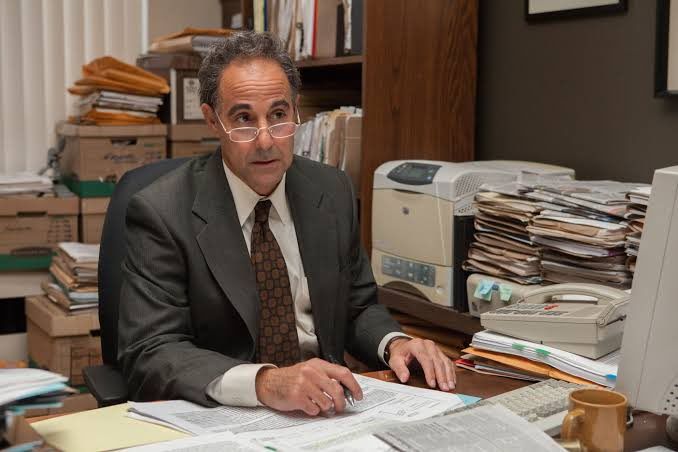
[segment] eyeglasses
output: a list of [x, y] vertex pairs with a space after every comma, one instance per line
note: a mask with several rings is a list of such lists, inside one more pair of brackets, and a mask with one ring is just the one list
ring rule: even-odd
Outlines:
[[234, 128], [228, 131], [225, 128], [220, 118], [218, 113], [214, 112], [222, 128], [232, 142], [240, 143], [251, 142], [257, 138], [261, 130], [267, 130], [271, 137], [275, 139], [280, 139], [289, 137], [294, 135], [300, 123], [300, 119], [298, 111], [296, 109], [297, 122], [285, 122], [261, 128], [251, 127], [244, 127]]

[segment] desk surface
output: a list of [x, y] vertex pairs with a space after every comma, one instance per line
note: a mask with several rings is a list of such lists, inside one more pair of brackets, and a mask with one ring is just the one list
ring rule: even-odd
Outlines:
[[[636, 451], [659, 445], [678, 451], [678, 445], [670, 442], [665, 432], [666, 416], [661, 416], [646, 412], [636, 412], [634, 416], [634, 425], [628, 429], [625, 435], [625, 451]], [[484, 398], [488, 398], [508, 391], [526, 386], [529, 382], [507, 378], [481, 374], [463, 369], [457, 368], [457, 386], [454, 392]], [[386, 381], [397, 382], [397, 378], [392, 371], [380, 371], [363, 374]], [[409, 384], [420, 387], [427, 387], [423, 377], [415, 376]]]
[[[635, 414], [634, 424], [625, 434], [625, 451], [635, 451], [654, 446], [661, 445], [674, 450], [678, 450], [678, 445], [670, 443], [665, 431], [666, 416], [660, 416], [644, 412]], [[487, 398], [515, 389], [526, 386], [528, 382], [506, 378], [480, 374], [462, 369], [457, 369], [458, 381], [456, 392], [483, 398]], [[367, 372], [364, 375], [386, 381], [397, 382], [397, 378], [392, 371]], [[419, 387], [427, 387], [423, 378], [415, 375], [409, 383]]]

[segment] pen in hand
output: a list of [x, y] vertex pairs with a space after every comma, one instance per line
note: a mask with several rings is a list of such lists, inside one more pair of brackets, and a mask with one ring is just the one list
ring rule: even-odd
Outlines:
[[[347, 401], [351, 406], [355, 406], [355, 401], [353, 396], [349, 389], [343, 384], [344, 383], [339, 382], [343, 389], [344, 395], [344, 396]], [[333, 354], [328, 356], [330, 363], [342, 366], [341, 365], [334, 357]]]

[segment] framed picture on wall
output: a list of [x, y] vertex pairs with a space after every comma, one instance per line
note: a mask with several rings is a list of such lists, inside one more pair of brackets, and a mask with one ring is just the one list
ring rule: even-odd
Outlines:
[[627, 11], [627, 0], [525, 0], [525, 16], [528, 21], [536, 21], [576, 17], [603, 14], [619, 13]]
[[657, 0], [656, 43], [655, 72], [655, 95], [661, 97], [671, 95], [678, 95], [678, 0]]

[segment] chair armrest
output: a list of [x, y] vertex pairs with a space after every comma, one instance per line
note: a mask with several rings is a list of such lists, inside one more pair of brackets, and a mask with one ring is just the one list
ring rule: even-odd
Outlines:
[[83, 373], [85, 382], [90, 391], [96, 399], [99, 407], [103, 407], [126, 402], [128, 394], [125, 380], [119, 370], [109, 365], [101, 365], [97, 366], [87, 367], [83, 369]]

